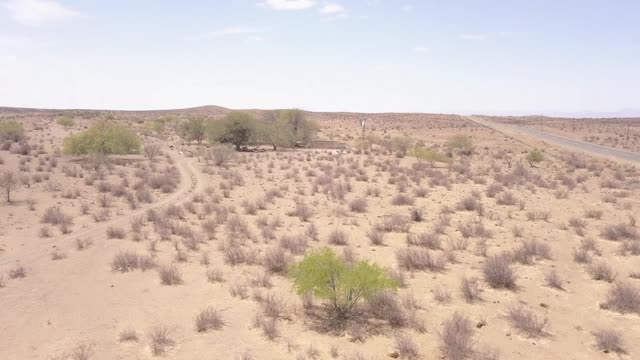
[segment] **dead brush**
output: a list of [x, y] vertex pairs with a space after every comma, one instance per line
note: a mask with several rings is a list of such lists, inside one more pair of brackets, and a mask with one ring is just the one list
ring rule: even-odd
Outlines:
[[482, 290], [480, 284], [479, 280], [476, 278], [469, 278], [463, 277], [461, 280], [460, 288], [461, 294], [462, 292], [463, 297], [467, 303], [475, 303], [482, 300], [480, 295]]
[[410, 247], [403, 248], [396, 251], [396, 258], [400, 267], [410, 271], [417, 270], [422, 271], [439, 272], [444, 271], [447, 260], [447, 258], [442, 254], [437, 255], [424, 248], [410, 246]]
[[197, 332], [207, 332], [213, 330], [220, 330], [224, 327], [225, 323], [220, 312], [216, 309], [210, 306], [203, 310], [196, 316], [195, 323], [195, 327]]
[[548, 322], [547, 318], [542, 319], [520, 304], [509, 307], [507, 311], [507, 317], [512, 327], [513, 327], [525, 335], [530, 338], [537, 338], [546, 336], [547, 332]]
[[616, 275], [612, 268], [607, 264], [603, 262], [596, 263], [592, 263], [588, 266], [587, 271], [591, 275], [592, 279], [600, 281], [605, 281], [611, 284], [615, 279]]
[[164, 354], [166, 352], [167, 348], [172, 346], [176, 343], [171, 334], [171, 331], [167, 327], [163, 326], [157, 326], [152, 328], [149, 335], [151, 341], [150, 345], [152, 354], [155, 356], [159, 356]]
[[607, 353], [626, 354], [625, 344], [622, 335], [622, 333], [614, 329], [601, 329], [595, 331], [592, 333], [596, 340], [596, 346], [601, 352]]
[[503, 255], [496, 255], [486, 258], [483, 268], [483, 272], [485, 280], [492, 288], [501, 289], [507, 289], [512, 290], [516, 289], [516, 275], [512, 269], [509, 255], [501, 254]]
[[606, 301], [600, 305], [601, 308], [613, 310], [623, 314], [628, 313], [635, 313], [640, 314], [640, 289], [629, 283], [623, 282], [617, 282], [608, 292]]
[[461, 360], [468, 359], [474, 353], [473, 328], [471, 321], [466, 317], [456, 312], [448, 319], [442, 324], [442, 330], [439, 334], [440, 338], [440, 349], [445, 358], [451, 360]]
[[434, 250], [438, 250], [441, 249], [441, 239], [439, 235], [434, 233], [426, 232], [416, 234], [407, 234], [406, 240], [408, 245], [419, 246]]

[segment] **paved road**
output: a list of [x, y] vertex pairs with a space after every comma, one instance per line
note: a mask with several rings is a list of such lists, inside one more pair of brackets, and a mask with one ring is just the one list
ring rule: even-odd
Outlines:
[[501, 124], [489, 121], [483, 118], [475, 116], [469, 116], [468, 119], [499, 131], [506, 130], [534, 137], [552, 144], [558, 145], [576, 151], [580, 151], [594, 155], [617, 159], [636, 163], [640, 163], [640, 153], [632, 152], [575, 140], [534, 129], [518, 126], [505, 124]]

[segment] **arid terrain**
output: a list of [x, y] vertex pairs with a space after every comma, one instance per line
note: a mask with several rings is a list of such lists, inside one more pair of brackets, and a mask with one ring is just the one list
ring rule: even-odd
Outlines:
[[[567, 359], [640, 359], [640, 169], [633, 164], [568, 152], [531, 138], [512, 138], [456, 114], [409, 114], [303, 113], [320, 127], [306, 146], [273, 147], [263, 144], [226, 152], [220, 162], [214, 150], [226, 147], [184, 138], [180, 125], [195, 116], [221, 122], [231, 113], [228, 109], [210, 106], [192, 109], [136, 112], [0, 108], [0, 124], [20, 123], [24, 131], [20, 138], [0, 137], [0, 173], [5, 177], [0, 209], [0, 359], [386, 359]], [[363, 296], [340, 322], [328, 314], [330, 305], [320, 292], [300, 294], [291, 269], [319, 249], [331, 248], [350, 269], [364, 260], [383, 269], [393, 286]], [[513, 122], [589, 142], [640, 152], [640, 123], [637, 119], [593, 120], [486, 117], [496, 122]], [[92, 128], [98, 122], [121, 124], [137, 133], [143, 146], [138, 154], [71, 155], [64, 151], [65, 138]], [[246, 110], [261, 121], [270, 111]], [[11, 182], [10, 201], [4, 195]]]
[[508, 124], [512, 124], [529, 127], [554, 134], [577, 140], [629, 151], [640, 152], [640, 118], [624, 118], [602, 119], [592, 118], [582, 119], [578, 118], [574, 119], [546, 117], [542, 116], [527, 116], [525, 117], [486, 117], [494, 121]]

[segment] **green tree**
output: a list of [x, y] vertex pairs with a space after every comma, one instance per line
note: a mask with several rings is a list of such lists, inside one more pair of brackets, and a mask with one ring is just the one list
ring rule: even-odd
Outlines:
[[141, 143], [137, 135], [128, 127], [112, 123], [105, 121], [101, 121], [90, 128], [80, 133], [68, 136], [64, 141], [64, 152], [69, 155], [76, 155], [99, 154], [104, 155], [137, 153], [140, 151]]
[[233, 144], [237, 150], [239, 150], [250, 141], [256, 138], [257, 132], [257, 127], [255, 119], [251, 114], [245, 112], [235, 111], [228, 114], [221, 123], [219, 122], [212, 123], [209, 128], [211, 135], [210, 140]]
[[328, 248], [323, 248], [314, 251], [305, 256], [303, 260], [291, 267], [289, 273], [293, 280], [297, 293], [301, 295], [311, 294], [319, 298], [329, 300], [329, 307], [333, 315], [340, 319], [347, 319], [352, 316], [356, 307], [360, 300], [369, 298], [376, 293], [383, 290], [397, 288], [397, 282], [391, 279], [385, 270], [366, 261], [361, 261], [354, 264], [349, 264], [332, 250]]
[[275, 151], [279, 147], [291, 147], [295, 145], [296, 137], [293, 128], [287, 118], [280, 116], [280, 113], [276, 112], [270, 112], [264, 121], [259, 124], [258, 129], [258, 140], [263, 143], [271, 145]]
[[459, 153], [467, 156], [472, 154], [474, 148], [472, 139], [468, 136], [464, 135], [457, 135], [448, 139], [447, 143], [447, 147], [453, 151], [457, 151]]
[[58, 117], [57, 122], [58, 124], [68, 129], [74, 126], [75, 126], [75, 122], [71, 117], [67, 116], [63, 116], [59, 118]]
[[536, 164], [540, 162], [544, 161], [544, 157], [543, 153], [539, 150], [537, 149], [533, 149], [535, 150], [532, 150], [527, 154], [526, 159], [531, 167], [535, 167]]
[[280, 110], [277, 117], [282, 121], [288, 123], [296, 141], [301, 142], [306, 144], [311, 142], [319, 129], [319, 125], [314, 121], [307, 118], [304, 111], [297, 109], [288, 109], [284, 110]]
[[202, 117], [192, 117], [183, 122], [179, 125], [178, 132], [181, 137], [186, 140], [189, 141], [195, 140], [199, 145], [205, 137], [207, 128], [205, 119]]
[[451, 159], [445, 155], [438, 152], [432, 149], [427, 148], [419, 146], [415, 146], [412, 151], [412, 155], [418, 160], [419, 164], [423, 161], [427, 161], [433, 166], [435, 162], [448, 163]]
[[0, 140], [5, 141], [18, 142], [24, 138], [24, 129], [22, 124], [18, 122], [14, 121], [0, 121]]

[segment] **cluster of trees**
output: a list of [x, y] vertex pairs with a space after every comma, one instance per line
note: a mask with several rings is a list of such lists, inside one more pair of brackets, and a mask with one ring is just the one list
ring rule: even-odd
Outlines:
[[141, 142], [135, 132], [128, 127], [110, 122], [106, 121], [101, 121], [90, 128], [77, 134], [71, 135], [65, 138], [63, 148], [65, 154], [78, 156], [79, 155], [92, 155], [105, 156], [115, 154], [131, 154], [140, 152]]
[[249, 144], [262, 144], [272, 146], [275, 151], [279, 147], [291, 147], [298, 143], [309, 143], [315, 135], [318, 129], [318, 124], [306, 118], [303, 111], [297, 109], [268, 112], [265, 117], [259, 120], [249, 113], [238, 111], [231, 112], [221, 120], [209, 119], [202, 117], [191, 117], [178, 125], [178, 134], [187, 141], [195, 141], [199, 144], [206, 140], [212, 143], [230, 143], [238, 150]]
[[62, 116], [57, 119], [57, 123], [62, 126], [68, 129], [74, 126], [75, 126], [75, 122], [72, 117], [66, 116]]

